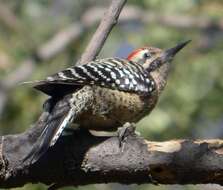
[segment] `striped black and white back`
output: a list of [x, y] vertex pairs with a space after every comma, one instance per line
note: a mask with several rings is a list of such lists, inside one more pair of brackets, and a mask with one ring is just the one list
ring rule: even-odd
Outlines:
[[139, 64], [126, 60], [118, 58], [108, 58], [104, 59], [93, 61], [83, 65], [71, 67], [57, 73], [46, 78], [46, 80], [40, 81], [35, 84], [34, 88], [35, 88], [49, 95], [54, 96], [59, 92], [73, 89], [81, 87], [85, 85], [96, 85], [109, 88], [123, 91], [134, 92], [140, 94], [148, 94], [155, 90], [155, 83], [153, 79], [145, 69]]

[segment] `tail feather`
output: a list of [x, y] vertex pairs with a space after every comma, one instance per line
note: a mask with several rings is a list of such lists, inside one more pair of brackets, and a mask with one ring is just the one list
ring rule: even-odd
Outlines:
[[[43, 131], [38, 139], [37, 143], [35, 143], [33, 147], [29, 153], [23, 158], [23, 163], [24, 163], [28, 160], [30, 160], [31, 165], [33, 163], [41, 157], [44, 153], [45, 152], [47, 151], [48, 147], [45, 147], [43, 142], [41, 142], [44, 138], [45, 140], [46, 133], [47, 135], [46, 130], [48, 128], [45, 128], [44, 131]], [[42, 150], [45, 149], [47, 150]]]
[[[90, 93], [88, 85], [75, 94], [69, 94], [59, 99], [55, 97], [52, 97], [51, 101], [48, 101], [46, 107], [49, 108], [49, 112], [50, 112], [46, 123], [44, 129], [30, 153], [24, 158], [24, 162], [28, 160], [30, 160], [31, 164], [35, 162], [47, 151], [49, 147], [54, 145], [63, 131], [65, 127], [72, 123], [73, 119], [83, 112], [92, 100], [93, 96], [93, 93]], [[81, 97], [79, 94], [82, 93]]]
[[73, 118], [73, 111], [68, 101], [62, 101], [58, 102], [53, 109], [50, 115], [48, 120], [45, 125], [44, 129], [41, 134], [34, 146], [27, 156], [23, 159], [23, 163], [29, 160], [31, 164], [32, 164], [38, 160], [49, 148], [50, 147], [54, 145], [60, 136], [63, 131], [65, 127], [71, 123]]

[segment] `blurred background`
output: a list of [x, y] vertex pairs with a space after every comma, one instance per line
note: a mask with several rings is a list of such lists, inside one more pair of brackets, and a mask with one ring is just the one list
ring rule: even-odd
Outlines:
[[[138, 129], [145, 138], [159, 141], [180, 138], [222, 138], [223, 134], [223, 32], [223, 0], [171, 0], [167, 1], [159, 0], [129, 0], [125, 6], [120, 18], [118, 25], [114, 28], [101, 52], [99, 57], [108, 57], [112, 56], [125, 57], [132, 49], [147, 45], [156, 46], [162, 48], [168, 48], [173, 46], [177, 43], [189, 39], [193, 41], [177, 55], [173, 63], [172, 73], [169, 78], [168, 84], [155, 110], [147, 117], [138, 123]], [[43, 78], [73, 64], [77, 61], [96, 29], [98, 22], [109, 4], [110, 0], [15, 0], [0, 0], [0, 135], [20, 133], [30, 127], [37, 119], [41, 112], [43, 102], [47, 97], [25, 85], [19, 85], [20, 82]], [[101, 185], [80, 186], [79, 190], [111, 190], [115, 189], [122, 190], [151, 190], [190, 190], [211, 189], [222, 190], [221, 186], [213, 185], [180, 186], [176, 185], [169, 186], [165, 185], [156, 186], [152, 185], [132, 185], [128, 186], [116, 184]], [[41, 190], [47, 188], [42, 184], [37, 185], [29, 184], [17, 190]], [[69, 187], [63, 190], [77, 189]]]

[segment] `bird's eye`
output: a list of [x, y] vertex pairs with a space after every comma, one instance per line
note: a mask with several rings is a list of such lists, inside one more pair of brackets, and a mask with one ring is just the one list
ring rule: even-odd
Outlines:
[[151, 58], [151, 54], [149, 52], [145, 52], [143, 56], [144, 60], [145, 59]]

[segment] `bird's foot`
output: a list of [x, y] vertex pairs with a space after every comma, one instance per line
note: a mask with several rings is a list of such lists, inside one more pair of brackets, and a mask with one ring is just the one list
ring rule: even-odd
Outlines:
[[122, 126], [123, 127], [118, 128], [117, 134], [119, 143], [119, 147], [122, 149], [122, 153], [124, 149], [124, 144], [128, 136], [135, 136], [137, 135], [135, 131], [136, 127], [134, 123], [130, 123], [128, 122], [126, 123]]

